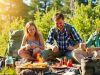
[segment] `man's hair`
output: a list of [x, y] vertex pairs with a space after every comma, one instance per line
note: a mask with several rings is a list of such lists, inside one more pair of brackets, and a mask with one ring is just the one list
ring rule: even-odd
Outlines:
[[58, 12], [54, 14], [52, 18], [53, 20], [57, 20], [61, 19], [64, 20], [64, 15], [60, 12]]

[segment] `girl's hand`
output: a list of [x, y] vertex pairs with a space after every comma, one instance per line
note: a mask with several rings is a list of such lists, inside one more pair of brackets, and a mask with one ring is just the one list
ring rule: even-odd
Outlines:
[[31, 48], [30, 44], [27, 44], [25, 45], [26, 49], [27, 50]]
[[33, 43], [31, 45], [32, 48], [36, 48], [39, 47], [37, 44]]

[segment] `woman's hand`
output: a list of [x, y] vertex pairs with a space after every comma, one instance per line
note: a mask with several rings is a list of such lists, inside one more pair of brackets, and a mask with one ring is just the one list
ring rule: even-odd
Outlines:
[[30, 49], [31, 48], [30, 44], [26, 44], [25, 46], [26, 50]]
[[31, 46], [33, 48], [38, 48], [40, 46], [34, 43], [32, 43]]
[[86, 52], [91, 52], [96, 50], [92, 47], [88, 47], [90, 48], [86, 48]]

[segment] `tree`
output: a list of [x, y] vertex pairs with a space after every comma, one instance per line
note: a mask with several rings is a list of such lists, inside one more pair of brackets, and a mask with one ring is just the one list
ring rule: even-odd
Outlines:
[[51, 27], [54, 25], [52, 19], [51, 19], [53, 15], [56, 11], [57, 10], [52, 9], [51, 10], [43, 14], [45, 15], [41, 16], [40, 17], [40, 12], [38, 11], [34, 14], [35, 20], [35, 22], [39, 29], [42, 33], [44, 37], [45, 41], [46, 40], [48, 33]]
[[31, 12], [35, 13], [38, 9], [39, 1], [37, 0], [31, 0], [30, 5], [30, 12], [33, 13]]
[[74, 9], [74, 4], [73, 0], [63, 0], [63, 5], [61, 9], [62, 12], [68, 16], [69, 13], [70, 15], [72, 10], [72, 14]]
[[78, 5], [78, 3], [75, 3], [74, 15], [70, 18], [65, 20], [68, 22], [70, 22], [70, 24], [72, 24], [76, 29], [80, 35], [83, 40], [83, 41], [87, 40], [91, 33], [92, 33], [97, 29], [95, 28], [100, 27], [99, 22], [100, 24], [100, 12], [99, 14], [100, 10], [100, 2], [98, 2], [98, 4], [93, 8], [92, 9], [91, 4], [85, 5], [84, 4]]
[[57, 10], [60, 10], [63, 5], [63, 1], [61, 0], [52, 0], [51, 2], [51, 6]]

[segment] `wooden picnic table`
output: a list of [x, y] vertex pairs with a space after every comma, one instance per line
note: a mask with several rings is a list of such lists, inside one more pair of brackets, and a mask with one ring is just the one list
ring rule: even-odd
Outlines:
[[[16, 66], [16, 73], [19, 75], [19, 74], [22, 70], [29, 69], [33, 71], [34, 71], [35, 75], [63, 75], [68, 68], [67, 66], [65, 67], [59, 67], [55, 68], [51, 66], [53, 65], [50, 65], [46, 67], [41, 67], [37, 68], [39, 67], [35, 68], [37, 67], [33, 68], [25, 68], [18, 66]], [[73, 64], [74, 67], [78, 67], [79, 69], [80, 65], [77, 65]]]

